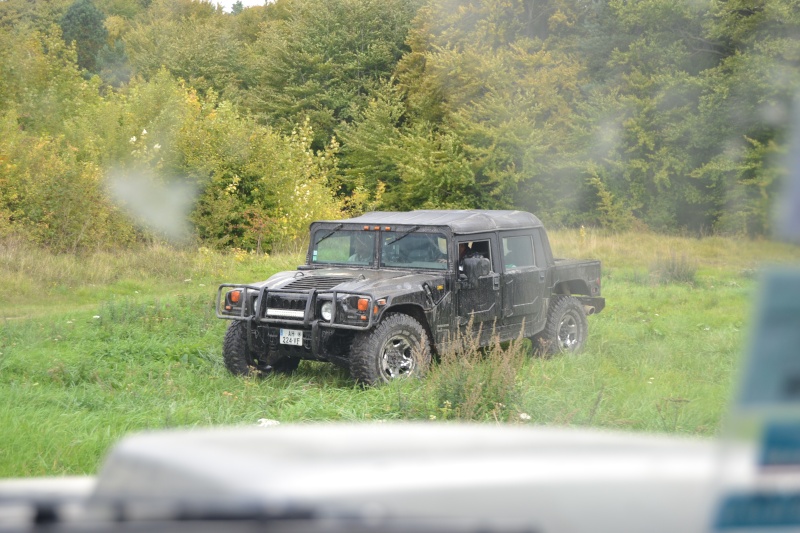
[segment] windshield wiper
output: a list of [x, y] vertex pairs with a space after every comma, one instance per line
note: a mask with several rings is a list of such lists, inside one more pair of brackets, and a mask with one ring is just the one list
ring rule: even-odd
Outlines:
[[342, 225], [344, 224], [339, 224], [335, 227], [328, 233], [315, 242], [315, 246], [317, 246], [323, 241], [331, 236], [344, 226]]
[[415, 226], [408, 230], [407, 230], [403, 233], [392, 240], [384, 244], [386, 245], [383, 246], [387, 246], [395, 243], [410, 234], [417, 231], [421, 227], [419, 226]]

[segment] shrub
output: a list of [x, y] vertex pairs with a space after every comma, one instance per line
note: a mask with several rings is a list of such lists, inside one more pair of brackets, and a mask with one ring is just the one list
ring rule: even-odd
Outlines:
[[694, 283], [697, 270], [697, 266], [696, 262], [688, 258], [686, 254], [679, 254], [671, 250], [667, 257], [658, 257], [650, 269], [651, 277], [655, 282], [664, 284], [675, 283]]
[[501, 343], [496, 335], [492, 344], [484, 349], [479, 347], [480, 333], [460, 336], [449, 347], [441, 352], [439, 364], [433, 368], [426, 383], [428, 399], [435, 400], [437, 413], [430, 416], [434, 418], [483, 421], [508, 419], [519, 399], [520, 389], [517, 378], [526, 359], [526, 349], [521, 338], [507, 343]]

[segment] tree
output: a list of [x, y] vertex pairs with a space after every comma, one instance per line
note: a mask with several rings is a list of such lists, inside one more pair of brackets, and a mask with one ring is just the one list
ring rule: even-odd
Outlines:
[[242, 43], [237, 40], [231, 29], [237, 17], [227, 16], [208, 1], [180, 0], [155, 0], [146, 13], [139, 17], [128, 31], [122, 37], [133, 74], [149, 79], [155, 76], [162, 68], [166, 68], [173, 77], [180, 78], [203, 94], [212, 91], [234, 101], [241, 84], [244, 56]]
[[105, 16], [94, 4], [91, 0], [75, 0], [61, 20], [61, 27], [64, 40], [69, 44], [74, 43], [77, 51], [77, 61], [80, 68], [92, 73], [96, 71], [96, 64], [98, 52], [106, 43], [107, 31], [104, 25]]
[[271, 7], [272, 16], [264, 25], [258, 41], [253, 45], [245, 105], [265, 121], [286, 132], [308, 115], [315, 133], [314, 147], [319, 150], [330, 138], [334, 129], [341, 121], [350, 122], [366, 104], [382, 82], [390, 77], [395, 65], [405, 50], [404, 42], [410, 22], [416, 11], [417, 0], [280, 0]]

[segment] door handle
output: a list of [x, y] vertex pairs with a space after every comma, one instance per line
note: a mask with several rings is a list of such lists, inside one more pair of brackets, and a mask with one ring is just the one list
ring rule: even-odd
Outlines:
[[500, 290], [500, 278], [499, 274], [495, 274], [493, 277], [493, 289], [497, 291]]

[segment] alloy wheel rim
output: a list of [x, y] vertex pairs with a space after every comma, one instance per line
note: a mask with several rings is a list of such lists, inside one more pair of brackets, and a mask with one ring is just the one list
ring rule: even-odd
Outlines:
[[380, 358], [381, 372], [386, 379], [390, 380], [410, 375], [413, 372], [415, 365], [412, 352], [412, 344], [409, 338], [403, 335], [394, 335], [385, 342], [381, 351]]
[[558, 340], [560, 348], [566, 351], [571, 351], [578, 345], [578, 324], [576, 318], [571, 314], [567, 314], [562, 320], [559, 326], [558, 335]]

